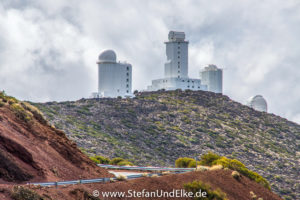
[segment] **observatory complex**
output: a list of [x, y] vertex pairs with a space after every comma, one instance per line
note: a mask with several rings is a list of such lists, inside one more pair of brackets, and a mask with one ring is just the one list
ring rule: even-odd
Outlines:
[[116, 53], [112, 50], [105, 50], [99, 55], [97, 63], [98, 65], [98, 92], [92, 94], [92, 98], [97, 98], [110, 97], [114, 98], [119, 96], [124, 97], [132, 97], [132, 67], [130, 63], [125, 63], [117, 62], [117, 58]]
[[267, 103], [263, 96], [261, 95], [255, 95], [257, 96], [250, 97], [247, 102], [247, 106], [248, 106], [258, 111], [268, 112], [267, 111]]
[[[215, 65], [209, 65], [200, 72], [200, 78], [189, 78], [188, 73], [188, 48], [189, 42], [185, 40], [185, 32], [170, 31], [168, 35], [168, 41], [165, 42], [167, 60], [164, 66], [164, 78], [152, 80], [152, 85], [147, 87], [147, 91], [156, 91], [161, 89], [170, 90], [182, 89], [183, 90], [198, 90], [209, 91], [217, 93], [222, 93], [222, 69], [217, 68]], [[97, 63], [98, 65], [98, 92], [92, 93], [92, 98], [100, 98], [109, 97], [114, 98], [119, 96], [124, 97], [132, 97], [132, 68], [131, 64], [123, 62], [117, 62], [117, 58], [116, 53], [112, 50], [105, 50], [99, 55]]]
[[165, 42], [166, 46], [166, 51], [167, 61], [164, 67], [164, 78], [152, 80], [152, 85], [148, 86], [147, 89], [149, 91], [154, 91], [162, 89], [169, 90], [173, 90], [180, 89], [184, 90], [188, 89], [193, 90], [199, 90], [210, 91], [218, 93], [222, 93], [222, 70], [217, 68], [215, 65], [207, 67], [201, 74], [205, 81], [188, 77], [188, 46], [189, 42], [185, 40], [185, 33], [183, 32], [170, 31], [168, 35], [168, 40], [169, 41]]

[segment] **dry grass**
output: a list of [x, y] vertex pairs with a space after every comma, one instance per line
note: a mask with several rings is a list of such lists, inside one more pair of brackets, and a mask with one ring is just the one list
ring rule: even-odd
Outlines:
[[210, 171], [223, 169], [223, 166], [221, 165], [214, 165], [208, 169], [210, 170]]
[[127, 176], [121, 174], [116, 177], [118, 179], [116, 180], [123, 181], [127, 180]]

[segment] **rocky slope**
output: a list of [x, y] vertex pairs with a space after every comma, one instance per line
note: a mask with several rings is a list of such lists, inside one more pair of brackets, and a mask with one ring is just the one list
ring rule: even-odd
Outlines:
[[37, 109], [30, 105], [19, 101], [14, 98], [5, 96], [3, 93], [0, 93], [0, 185], [21, 183], [43, 181], [51, 181], [92, 177], [112, 176], [106, 170], [100, 169], [85, 155], [78, 149], [76, 144], [68, 139], [63, 132], [50, 126]]
[[236, 158], [242, 161], [251, 169], [261, 174], [269, 180], [274, 191], [287, 199], [293, 199], [300, 198], [299, 190], [300, 126], [276, 115], [259, 112], [235, 102], [223, 95], [200, 91], [194, 91], [163, 91], [138, 93], [134, 99], [84, 99], [74, 102], [51, 102], [43, 104], [35, 104], [56, 127], [65, 131], [68, 137], [75, 141], [82, 150], [90, 154], [96, 154], [111, 157], [119, 156], [128, 159], [136, 164], [146, 164], [170, 166], [180, 156], [194, 157], [210, 151], [229, 157]]

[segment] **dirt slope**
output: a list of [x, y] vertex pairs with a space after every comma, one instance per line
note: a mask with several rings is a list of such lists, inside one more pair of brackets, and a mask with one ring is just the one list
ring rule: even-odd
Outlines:
[[25, 109], [24, 104], [13, 99], [9, 100], [0, 98], [1, 103], [0, 110], [0, 184], [10, 184], [31, 182], [65, 180], [94, 177], [106, 177], [111, 176], [106, 170], [100, 169], [86, 156], [77, 148], [76, 144], [67, 139], [63, 132], [49, 126], [45, 120], [36, 112], [31, 112]]

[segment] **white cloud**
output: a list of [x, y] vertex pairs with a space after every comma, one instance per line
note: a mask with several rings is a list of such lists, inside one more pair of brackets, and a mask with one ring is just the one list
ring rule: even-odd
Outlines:
[[0, 4], [0, 86], [10, 94], [22, 99], [27, 99], [36, 101], [77, 99], [81, 97], [86, 97], [97, 88], [97, 68], [95, 63], [98, 55], [103, 49], [115, 49], [119, 60], [125, 60], [133, 64], [134, 88], [140, 90], [149, 85], [152, 79], [162, 77], [165, 58], [165, 48], [163, 43], [167, 38], [168, 30], [178, 30], [185, 31], [187, 38], [190, 42], [190, 77], [197, 77], [199, 69], [207, 64], [212, 63], [224, 68], [224, 93], [237, 101], [245, 102], [248, 97], [257, 94], [262, 94], [268, 100], [270, 111], [300, 123], [299, 116], [300, 87], [298, 81], [300, 74], [298, 68], [300, 64], [300, 2], [296, 0], [237, 1], [175, 0], [162, 1], [158, 0], [145, 1], [133, 0], [103, 0], [99, 1], [93, 0], [80, 1], [52, 0], [39, 1], [35, 0], [3, 0]]

